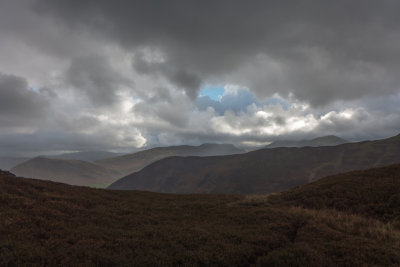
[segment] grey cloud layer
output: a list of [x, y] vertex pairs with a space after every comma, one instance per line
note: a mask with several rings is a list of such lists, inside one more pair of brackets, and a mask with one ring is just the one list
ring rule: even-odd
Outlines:
[[128, 49], [139, 51], [145, 47], [158, 49], [162, 54], [164, 59], [163, 63], [146, 62], [141, 58], [136, 58], [135, 69], [151, 74], [163, 75], [172, 82], [186, 90], [190, 96], [195, 96], [200, 84], [204, 81], [230, 79], [226, 82], [242, 83], [262, 97], [268, 97], [277, 91], [285, 97], [291, 93], [298, 98], [311, 103], [316, 106], [343, 99], [356, 99], [363, 95], [392, 94], [400, 88], [400, 63], [398, 49], [400, 44], [399, 17], [397, 13], [400, 7], [400, 2], [391, 0], [375, 1], [371, 0], [355, 1], [318, 1], [314, 0], [296, 1], [185, 1], [181, 0], [169, 1], [112, 1], [38, 0], [34, 7], [41, 14], [51, 15], [59, 21], [73, 28], [85, 28], [116, 41]]
[[64, 81], [66, 85], [72, 85], [74, 89], [83, 92], [94, 105], [110, 105], [117, 101], [117, 94], [121, 89], [123, 87], [128, 87], [133, 85], [131, 81], [123, 76], [113, 69], [104, 57], [98, 56], [88, 56], [84, 57], [74, 58], [65, 74]]
[[28, 84], [25, 79], [17, 76], [0, 73], [0, 128], [10, 127], [11, 128], [18, 126], [26, 126], [38, 124], [42, 118], [46, 115], [46, 111], [50, 104], [48, 100], [43, 95], [28, 88]]
[[[398, 13], [400, 2], [393, 0], [354, 0], [250, 1], [228, 0], [213, 1], [175, 0], [122, 1], [90, 0], [3, 0], [0, 4], [0, 74], [0, 96], [0, 152], [6, 152], [115, 149], [127, 151], [144, 145], [197, 144], [205, 142], [262, 143], [279, 138], [299, 138], [335, 134], [352, 140], [390, 136], [400, 131], [400, 17]], [[198, 97], [198, 92], [202, 85], [213, 86], [224, 86], [227, 91], [217, 102], [206, 96]], [[228, 88], [235, 88], [236, 92], [229, 92]]]

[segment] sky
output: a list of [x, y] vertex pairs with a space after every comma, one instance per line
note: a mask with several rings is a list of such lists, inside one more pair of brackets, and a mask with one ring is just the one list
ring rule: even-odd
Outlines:
[[275, 140], [310, 138], [333, 134], [352, 141], [385, 138], [400, 133], [400, 15], [400, 2], [396, 0], [324, 0], [280, 1], [256, 0], [250, 1], [228, 0], [169, 0], [124, 1], [90, 0], [1, 0], [0, 6], [0, 155], [30, 155], [70, 151], [103, 150], [128, 152], [149, 147], [186, 144], [195, 145], [207, 142], [230, 143], [240, 146], [261, 146]]

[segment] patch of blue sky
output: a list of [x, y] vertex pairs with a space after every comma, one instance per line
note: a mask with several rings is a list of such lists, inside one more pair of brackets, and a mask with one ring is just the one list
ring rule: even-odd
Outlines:
[[38, 86], [34, 86], [34, 85], [30, 87], [30, 89], [37, 93], [40, 93], [40, 87]]
[[[202, 89], [199, 94], [199, 96], [196, 101], [196, 105], [200, 110], [204, 110], [209, 107], [211, 107], [217, 112], [222, 115], [225, 111], [230, 110], [236, 113], [246, 110], [247, 107], [253, 104], [257, 106], [280, 105], [283, 109], [287, 109], [291, 106], [291, 102], [279, 96], [274, 96], [265, 100], [261, 102], [257, 100], [254, 94], [250, 92], [247, 88], [243, 88], [238, 90], [234, 93], [226, 92], [223, 87], [207, 87], [206, 90]], [[209, 89], [219, 88], [219, 90], [209, 91]]]
[[219, 101], [221, 97], [225, 94], [225, 88], [222, 86], [204, 85], [199, 92], [199, 96], [202, 97], [207, 96], [213, 100], [215, 101]]

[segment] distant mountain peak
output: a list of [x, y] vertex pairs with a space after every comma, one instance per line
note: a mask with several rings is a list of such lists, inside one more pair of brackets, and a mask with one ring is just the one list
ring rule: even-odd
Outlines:
[[344, 139], [334, 135], [329, 135], [325, 136], [319, 137], [309, 140], [310, 144], [313, 144], [318, 145], [319, 143], [322, 145], [336, 145], [341, 144], [349, 142], [348, 141]]
[[346, 141], [346, 140], [339, 137], [335, 135], [325, 135], [327, 136], [323, 136], [312, 139], [313, 140], [337, 140]]
[[266, 148], [287, 147], [304, 147], [309, 146], [313, 147], [324, 146], [333, 146], [343, 144], [348, 142], [348, 141], [344, 139], [334, 135], [326, 135], [328, 136], [323, 136], [312, 139], [307, 139], [298, 141], [290, 140], [280, 140], [273, 142], [267, 146], [266, 147]]

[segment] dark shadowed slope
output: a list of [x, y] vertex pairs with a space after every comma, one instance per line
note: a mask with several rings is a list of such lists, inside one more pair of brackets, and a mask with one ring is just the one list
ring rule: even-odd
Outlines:
[[109, 188], [114, 189], [130, 190], [135, 189], [159, 192], [190, 193], [198, 192], [207, 193], [267, 193], [283, 191], [292, 187], [310, 182], [325, 176], [347, 171], [375, 167], [400, 162], [400, 135], [388, 139], [345, 144], [336, 146], [293, 148], [284, 148], [264, 149], [243, 154], [217, 157], [172, 157], [161, 160], [150, 165], [141, 171], [125, 177], [112, 184]]
[[88, 162], [77, 160], [49, 159], [44, 157], [38, 157], [22, 163], [11, 169], [11, 172], [19, 176], [31, 178], [38, 178], [76, 185], [95, 186], [106, 186], [115, 180], [115, 175], [102, 167]]
[[339, 137], [332, 135], [328, 135], [330, 136], [324, 136], [309, 140], [293, 141], [286, 140], [276, 141], [266, 146], [266, 148], [288, 147], [304, 147], [311, 146], [309, 147], [330, 146], [334, 146], [346, 143], [348, 143], [348, 141]]
[[372, 218], [378, 219], [383, 221], [396, 223], [400, 228], [400, 164], [393, 165], [360, 171], [353, 171], [323, 178], [315, 182], [298, 187], [291, 190], [270, 196], [269, 201], [274, 204], [294, 206], [298, 206], [310, 209], [333, 209]]
[[[349, 202], [345, 213], [329, 209], [311, 209], [296, 207], [299, 203], [284, 202], [272, 203], [268, 197], [258, 196], [212, 195], [172, 195], [155, 193], [93, 189], [37, 180], [18, 178], [8, 173], [0, 172], [0, 266], [48, 265], [68, 266], [87, 265], [108, 266], [113, 265], [144, 266], [249, 266], [254, 264], [262, 266], [354, 266], [377, 265], [381, 266], [400, 265], [400, 251], [398, 245], [400, 241], [399, 229], [392, 225], [391, 217], [377, 215], [370, 218], [349, 213], [362, 202]], [[369, 179], [378, 188], [385, 189], [390, 182], [393, 188], [399, 188], [399, 166], [394, 172], [385, 170], [380, 174], [376, 169], [375, 180]], [[347, 194], [346, 198], [358, 198], [358, 194], [368, 195], [370, 187], [362, 187], [358, 192], [355, 186], [351, 186], [353, 194]], [[392, 199], [396, 192], [383, 190], [376, 194], [381, 198]], [[377, 210], [382, 202], [371, 202], [372, 209]], [[333, 185], [340, 187], [343, 179], [335, 178]], [[313, 188], [304, 187], [308, 194], [313, 194]], [[344, 186], [349, 187], [349, 180]]]
[[198, 146], [189, 146], [185, 145], [181, 146], [159, 147], [146, 150], [123, 156], [97, 161], [96, 163], [108, 169], [110, 169], [120, 173], [120, 177], [138, 171], [144, 167], [158, 160], [172, 156], [203, 156], [226, 155], [242, 153], [243, 151], [230, 144], [205, 144]]

